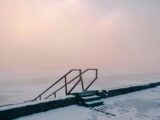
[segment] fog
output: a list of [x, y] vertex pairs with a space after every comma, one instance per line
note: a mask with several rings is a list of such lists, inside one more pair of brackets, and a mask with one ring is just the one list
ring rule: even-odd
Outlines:
[[63, 75], [67, 70], [74, 68], [99, 68], [99, 81], [96, 82], [95, 86], [102, 89], [127, 85], [140, 84], [148, 82], [158, 81], [160, 78], [160, 62], [160, 33], [159, 35], [160, 28], [160, 0], [76, 0], [0, 0], [0, 100], [0, 104], [15, 102], [18, 100], [21, 101], [27, 96], [33, 97]]
[[0, 71], [14, 71], [18, 70], [20, 71], [25, 70], [29, 71], [36, 70], [64, 70], [72, 68], [79, 68], [96, 67], [108, 71], [116, 72], [123, 71], [137, 73], [150, 73], [159, 72], [160, 68], [159, 60], [160, 62], [160, 39], [159, 41], [160, 36], [159, 32], [160, 28], [160, 18], [159, 7], [160, 3], [159, 0], [133, 0], [129, 1], [125, 0], [120, 1], [116, 0], [112, 1], [108, 0], [103, 0], [99, 1], [95, 0], [89, 0], [85, 1], [81, 0], [27, 0], [17, 0], [13, 1], [9, 0], [1, 0], [0, 3], [0, 57]]
[[22, 84], [47, 83], [47, 84], [51, 83], [70, 69], [75, 68], [98, 68], [100, 75], [100, 83], [102, 87], [108, 86], [116, 80], [115, 86], [122, 85], [140, 83], [138, 81], [159, 80], [160, 62], [159, 64], [160, 58], [160, 33], [159, 35], [160, 27], [160, 0], [112, 0], [42, 0], [1, 0], [0, 3], [0, 82], [3, 87]]

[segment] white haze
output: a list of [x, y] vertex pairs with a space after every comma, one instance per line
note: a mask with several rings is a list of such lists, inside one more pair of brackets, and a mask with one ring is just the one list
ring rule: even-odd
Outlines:
[[40, 89], [43, 89], [55, 81], [68, 70], [74, 68], [99, 68], [99, 81], [96, 82], [95, 86], [99, 88], [106, 88], [144, 83], [154, 81], [158, 81], [160, 78], [160, 52], [160, 33], [159, 35], [160, 27], [160, 0], [112, 0], [33, 0], [1, 0], [0, 3], [0, 84], [1, 92], [0, 94], [1, 100], [10, 99], [10, 95], [23, 96], [21, 87], [27, 85], [26, 89], [34, 88], [38, 83]]

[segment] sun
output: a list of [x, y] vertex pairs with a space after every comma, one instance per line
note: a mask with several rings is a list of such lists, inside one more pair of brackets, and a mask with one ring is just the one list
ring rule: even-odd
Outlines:
[[24, 18], [23, 18], [17, 17], [19, 18], [15, 18], [14, 21], [12, 18], [11, 29], [12, 32], [16, 38], [27, 38], [31, 36], [34, 32], [34, 24], [30, 21]]

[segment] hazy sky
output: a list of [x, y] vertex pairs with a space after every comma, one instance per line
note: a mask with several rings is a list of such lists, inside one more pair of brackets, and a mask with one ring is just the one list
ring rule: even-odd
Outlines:
[[55, 70], [75, 68], [95, 67], [100, 69], [104, 69], [108, 71], [118, 71], [141, 72], [156, 72], [160, 71], [160, 0], [0, 0], [0, 70]]

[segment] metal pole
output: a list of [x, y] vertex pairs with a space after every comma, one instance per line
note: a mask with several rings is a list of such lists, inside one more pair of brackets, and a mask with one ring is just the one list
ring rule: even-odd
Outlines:
[[54, 97], [56, 98], [56, 93], [54, 93]]
[[67, 91], [67, 76], [65, 76], [64, 80], [65, 78], [65, 90], [66, 96], [68, 94]]
[[80, 70], [80, 77], [82, 89], [83, 92], [84, 90], [84, 85], [82, 75], [82, 70]]

